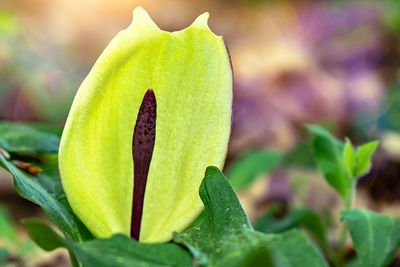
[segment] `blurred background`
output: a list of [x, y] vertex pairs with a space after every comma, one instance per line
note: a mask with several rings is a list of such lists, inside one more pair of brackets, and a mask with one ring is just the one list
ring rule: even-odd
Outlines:
[[[50, 123], [62, 128], [76, 91], [98, 56], [116, 33], [129, 25], [133, 8], [142, 5], [161, 28], [172, 31], [186, 27], [200, 14], [206, 11], [210, 13], [210, 25], [214, 32], [224, 36], [231, 55], [234, 71], [234, 104], [233, 127], [227, 162], [227, 173], [232, 172], [233, 165], [240, 164], [252, 157], [256, 160], [268, 159], [256, 180], [242, 186], [238, 191], [242, 202], [254, 222], [273, 203], [279, 203], [286, 208], [306, 206], [321, 213], [331, 210], [339, 210], [341, 203], [315, 169], [306, 132], [302, 126], [306, 123], [323, 124], [340, 138], [349, 137], [357, 144], [373, 139], [379, 139], [381, 143], [372, 172], [360, 181], [356, 205], [398, 216], [400, 208], [400, 2], [396, 0], [291, 1], [275, 0], [207, 0], [199, 1], [177, 0], [116, 0], [112, 1], [100, 0], [0, 0], [0, 120], [40, 122]], [[14, 266], [70, 266], [64, 252], [47, 254], [35, 247], [18, 224], [19, 220], [27, 217], [42, 216], [40, 210], [18, 197], [13, 188], [11, 177], [0, 169], [0, 260], [3, 246], [8, 248], [14, 258]], [[282, 156], [279, 166], [270, 163]], [[259, 151], [264, 151], [264, 157], [256, 158]]]

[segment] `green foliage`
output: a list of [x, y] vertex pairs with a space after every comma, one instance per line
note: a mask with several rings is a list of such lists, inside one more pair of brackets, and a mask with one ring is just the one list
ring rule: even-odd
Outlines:
[[356, 178], [361, 176], [367, 173], [370, 169], [372, 165], [372, 156], [376, 150], [379, 144], [379, 141], [373, 141], [360, 146], [356, 151], [348, 138], [346, 140], [343, 151], [343, 160], [347, 170], [351, 175], [351, 176]]
[[341, 196], [344, 200], [348, 200], [350, 198], [355, 186], [356, 179], [365, 174], [369, 171], [372, 165], [372, 157], [379, 144], [376, 140], [365, 144], [355, 149], [349, 139], [346, 139], [345, 144], [342, 143], [333, 136], [324, 128], [314, 125], [308, 125], [307, 129], [315, 135], [313, 143], [315, 158], [319, 168], [328, 182]]
[[87, 230], [72, 212], [66, 201], [60, 201], [53, 195], [46, 190], [35, 178], [20, 170], [7, 160], [0, 154], [0, 164], [12, 174], [14, 178], [14, 184], [17, 191], [21, 196], [40, 206], [49, 217], [62, 231], [70, 240], [86, 240], [91, 236]]
[[382, 2], [383, 6], [382, 10], [382, 14], [385, 25], [387, 28], [393, 31], [397, 31], [400, 30], [400, 2], [396, 0], [383, 0]]
[[15, 152], [22, 153], [46, 153], [57, 152], [60, 140], [59, 136], [52, 132], [42, 131], [46, 128], [42, 125], [36, 125], [24, 124], [5, 122], [0, 122], [0, 147], [11, 153]]
[[92, 267], [120, 267], [141, 266], [145, 267], [156, 266], [192, 266], [192, 260], [190, 254], [178, 245], [170, 243], [162, 244], [143, 244], [138, 242], [123, 235], [116, 235], [106, 239], [98, 239], [81, 243], [66, 240], [45, 224], [31, 220], [24, 223], [32, 239], [42, 248], [48, 251], [61, 247], [67, 248], [73, 255], [83, 266]]
[[328, 249], [329, 245], [327, 238], [326, 226], [324, 221], [319, 214], [308, 208], [302, 208], [294, 209], [290, 211], [283, 217], [279, 218], [276, 214], [281, 212], [281, 209], [271, 209], [257, 220], [254, 227], [258, 231], [266, 233], [278, 233], [289, 230], [295, 228], [300, 227], [306, 230], [313, 238], [315, 240], [325, 249]]
[[0, 206], [0, 266], [5, 263], [10, 254], [9, 249], [9, 245], [18, 243], [17, 236], [18, 238], [18, 233], [16, 229], [11, 221], [11, 219], [8, 213], [4, 208]]
[[239, 190], [243, 189], [252, 183], [263, 174], [265, 174], [271, 171], [278, 166], [281, 161], [283, 155], [281, 152], [265, 150], [254, 150], [246, 153], [233, 162], [227, 171], [227, 176], [229, 177], [231, 185], [235, 190]]
[[372, 157], [377, 148], [380, 142], [376, 141], [371, 141], [373, 142], [370, 142], [360, 146], [357, 151], [357, 162], [353, 174], [354, 177], [359, 177], [365, 174], [371, 169], [372, 163]]
[[[202, 222], [180, 233], [174, 234], [174, 241], [184, 245], [188, 248], [201, 264], [209, 266], [269, 266], [273, 263], [277, 266], [327, 266], [319, 251], [315, 247], [300, 231], [294, 231], [288, 232], [283, 235], [267, 235], [254, 231], [251, 226], [245, 213], [228, 181], [218, 169], [214, 167], [209, 167], [206, 172], [206, 176], [201, 185], [200, 190], [200, 196], [205, 206], [204, 218]], [[272, 262], [264, 260], [269, 258], [272, 254]], [[253, 254], [256, 250], [257, 254]]]
[[[18, 153], [13, 156], [33, 164], [41, 169], [40, 175], [35, 176], [31, 175], [19, 169], [9, 160], [0, 154], [0, 164], [13, 175], [16, 191], [23, 197], [40, 206], [49, 217], [62, 231], [68, 239], [75, 240], [86, 240], [91, 238], [91, 234], [73, 213], [65, 197], [60, 181], [58, 170], [58, 162], [56, 153], [48, 153], [58, 151], [59, 140], [57, 128], [46, 125], [31, 125], [2, 122], [0, 125], [0, 146], [9, 152]], [[28, 155], [21, 158], [19, 153]], [[30, 159], [30, 154], [37, 154]]]
[[307, 126], [309, 131], [315, 135], [313, 142], [313, 144], [315, 155], [315, 159], [317, 163], [319, 168], [323, 174], [329, 184], [344, 198], [348, 196], [350, 192], [350, 188], [352, 187], [352, 178], [345, 165], [342, 154], [343, 148], [342, 144], [337, 140], [326, 130], [318, 126], [312, 125]]
[[5, 264], [6, 261], [9, 255], [9, 253], [7, 249], [2, 247], [0, 247], [0, 264]]
[[276, 235], [272, 238], [268, 244], [268, 248], [272, 250], [275, 257], [274, 262], [274, 266], [301, 267], [307, 266], [311, 266], [316, 267], [323, 266], [327, 267], [328, 265], [318, 249], [315, 246], [307, 237], [304, 233], [299, 231], [293, 230], [292, 231], [286, 232], [282, 234]]
[[[187, 247], [202, 265], [213, 266], [301, 266], [305, 264], [309, 266], [327, 266], [320, 253], [304, 234], [298, 231], [292, 231], [277, 235], [266, 235], [253, 230], [240, 204], [228, 182], [219, 170], [213, 167], [207, 169], [207, 173], [200, 190], [200, 194], [206, 208], [202, 221], [181, 234], [175, 233], [175, 241]], [[39, 246], [48, 251], [61, 247], [67, 248], [78, 261], [85, 266], [192, 266], [192, 260], [190, 253], [177, 244], [170, 243], [164, 244], [143, 244], [122, 235], [117, 235], [107, 239], [98, 239], [80, 243], [64, 239], [46, 225], [33, 220], [24, 222], [30, 236]]]
[[0, 207], [0, 239], [4, 241], [11, 241], [15, 242], [17, 238], [18, 233], [14, 226], [8, 213], [1, 205]]
[[28, 232], [28, 233], [32, 240], [34, 240], [37, 245], [46, 251], [51, 251], [61, 247], [65, 247], [65, 240], [58, 234], [47, 225], [46, 224], [34, 219], [24, 220], [23, 223]]
[[[317, 266], [328, 266], [319, 250], [302, 231], [294, 228], [303, 228], [317, 242], [334, 265], [341, 266], [345, 263], [338, 248], [338, 258], [327, 241], [327, 225], [320, 215], [307, 208], [289, 210], [284, 217], [276, 218], [279, 210], [271, 209], [258, 220], [253, 229], [230, 184], [223, 174], [216, 167], [209, 167], [200, 188], [200, 196], [205, 206], [205, 210], [193, 225], [181, 233], [175, 233], [173, 243], [153, 244], [143, 244], [122, 235], [116, 235], [106, 239], [95, 239], [75, 215], [69, 205], [60, 182], [57, 154], [48, 152], [56, 150], [56, 146], [48, 146], [48, 134], [56, 138], [58, 133], [52, 133], [47, 128], [33, 127], [35, 144], [21, 137], [30, 126], [0, 123], [0, 127], [6, 125], [8, 130], [0, 133], [0, 141], [3, 147], [11, 149], [12, 160], [0, 155], [0, 164], [13, 175], [16, 190], [23, 197], [39, 205], [66, 237], [63, 237], [48, 226], [37, 221], [29, 220], [24, 223], [32, 239], [43, 249], [50, 251], [60, 247], [68, 248], [74, 266], [193, 266], [193, 261], [200, 266]], [[371, 167], [371, 158], [377, 147], [379, 142], [370, 142], [355, 148], [348, 139], [342, 144], [326, 130], [317, 126], [307, 126], [315, 136], [312, 143], [315, 153], [315, 159], [326, 179], [342, 197], [348, 198], [354, 189], [356, 178], [366, 173]], [[389, 264], [395, 255], [400, 239], [400, 225], [399, 220], [365, 210], [349, 210], [342, 213], [342, 218], [350, 231], [358, 258], [351, 266], [379, 267]], [[272, 170], [282, 162], [282, 154], [276, 152], [261, 150], [248, 153], [233, 164], [229, 170], [231, 181], [236, 189], [244, 188], [262, 174]], [[31, 175], [13, 165], [14, 158], [31, 163], [43, 170], [37, 175]], [[9, 239], [17, 234], [0, 210], [0, 235]], [[0, 248], [0, 262], [8, 257], [9, 253], [6, 248]]]
[[348, 227], [342, 227], [340, 239], [336, 255], [331, 259], [339, 266], [343, 265], [347, 232], [349, 228], [358, 258], [351, 266], [362, 266], [373, 267], [384, 266], [390, 263], [394, 256], [400, 239], [400, 227], [398, 222], [386, 216], [373, 213], [368, 211], [356, 210], [352, 210], [352, 205], [357, 179], [368, 172], [372, 165], [372, 157], [377, 148], [379, 143], [376, 141], [370, 142], [355, 148], [348, 138], [344, 144], [335, 138], [326, 130], [318, 126], [311, 125], [307, 127], [309, 131], [315, 135], [313, 144], [315, 153], [315, 158], [321, 171], [330, 185], [337, 191], [344, 201], [344, 211], [342, 217]]
[[313, 159], [313, 147], [311, 138], [307, 137], [306, 139], [300, 140], [296, 147], [287, 153], [286, 152], [282, 161], [282, 165], [287, 166], [295, 166], [310, 167], [314, 167], [315, 163]]
[[357, 166], [357, 157], [356, 152], [351, 142], [347, 137], [346, 139], [343, 150], [343, 159], [345, 167], [350, 174], [353, 174]]
[[359, 266], [368, 267], [376, 267], [387, 266], [392, 260], [399, 246], [400, 238], [400, 220], [391, 218], [385, 215], [379, 214], [367, 210], [355, 209], [342, 212], [342, 220], [348, 225], [357, 254]]
[[34, 159], [28, 158], [23, 158], [23, 160], [27, 160], [28, 162], [32, 162], [33, 164], [41, 169], [40, 173], [34, 177], [41, 186], [48, 192], [56, 198], [61, 201], [66, 201], [66, 197], [61, 184], [59, 171], [58, 168], [58, 159], [57, 154], [41, 154], [38, 161]]
[[37, 246], [28, 238], [24, 235], [19, 233], [17, 224], [12, 218], [8, 211], [0, 205], [0, 265], [1, 267], [3, 262], [6, 267], [6, 264], [9, 259], [20, 260], [25, 259], [29, 259], [35, 254], [37, 250]]

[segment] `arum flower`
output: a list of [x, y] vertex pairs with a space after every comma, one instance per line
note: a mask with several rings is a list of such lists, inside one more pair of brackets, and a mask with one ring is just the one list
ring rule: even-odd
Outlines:
[[204, 207], [198, 195], [198, 189], [207, 166], [213, 165], [221, 168], [224, 163], [230, 131], [232, 96], [232, 76], [229, 58], [222, 38], [212, 33], [207, 24], [208, 14], [204, 14], [197, 18], [192, 25], [182, 31], [172, 32], [161, 31], [142, 8], [137, 8], [134, 12], [132, 24], [114, 38], [99, 58], [77, 92], [61, 140], [59, 159], [62, 184], [73, 211], [96, 237], [107, 237], [116, 233], [123, 233], [144, 242], [158, 242], [171, 240], [173, 231], [182, 231], [196, 218]]

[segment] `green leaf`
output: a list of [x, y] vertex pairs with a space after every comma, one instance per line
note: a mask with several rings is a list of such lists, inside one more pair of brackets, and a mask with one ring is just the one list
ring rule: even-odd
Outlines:
[[309, 168], [311, 168], [315, 166], [315, 162], [313, 158], [313, 149], [312, 138], [308, 137], [299, 142], [296, 147], [295, 147], [290, 151], [286, 152], [283, 159], [281, 164], [285, 166], [301, 166]]
[[137, 266], [141, 267], [164, 266], [192, 266], [192, 258], [189, 252], [177, 245], [172, 243], [162, 244], [146, 244], [140, 243], [123, 235], [116, 235], [106, 239], [98, 239], [82, 243], [78, 243], [66, 240], [60, 236], [48, 226], [37, 221], [25, 221], [24, 225], [27, 229], [30, 236], [39, 246], [48, 251], [61, 247], [68, 248], [75, 258], [85, 267], [126, 267]]
[[61, 140], [59, 158], [63, 186], [69, 202], [75, 213], [96, 237], [107, 237], [115, 233], [130, 234], [133, 189], [134, 163], [132, 159], [132, 139], [139, 109], [146, 92], [151, 88], [157, 101], [156, 136], [147, 181], [140, 232], [140, 242], [158, 242], [171, 240], [173, 231], [185, 230], [204, 208], [197, 194], [206, 167], [212, 165], [222, 168], [226, 156], [231, 126], [232, 100], [232, 72], [228, 53], [222, 37], [214, 34], [208, 26], [208, 13], [201, 15], [187, 28], [174, 32], [162, 31], [142, 8], [135, 8], [131, 25], [116, 36], [105, 49], [80, 87], [72, 105]]
[[6, 248], [0, 247], [0, 264], [5, 263], [9, 255], [9, 251]]
[[355, 150], [351, 142], [347, 137], [346, 139], [343, 150], [343, 158], [344, 164], [348, 172], [353, 175], [356, 167], [357, 161], [357, 155]]
[[[267, 235], [253, 230], [241, 205], [228, 181], [218, 169], [214, 167], [209, 167], [200, 188], [200, 196], [205, 206], [204, 217], [202, 222], [188, 229], [181, 233], [174, 233], [174, 241], [185, 245], [192, 253], [202, 265], [213, 266], [272, 266], [274, 263], [277, 266], [328, 266], [319, 252], [314, 246], [301, 232], [295, 231], [289, 232], [282, 235]], [[297, 261], [300, 257], [301, 261]]]
[[22, 221], [22, 223], [25, 227], [27, 229], [28, 233], [31, 238], [38, 246], [47, 251], [51, 251], [61, 247], [65, 247], [65, 240], [47, 225], [41, 222], [34, 219], [30, 219]]
[[261, 175], [266, 174], [271, 171], [278, 166], [282, 159], [283, 154], [281, 152], [265, 150], [258, 150], [252, 151], [246, 153], [233, 162], [231, 166], [227, 169], [227, 175], [233, 188], [236, 190], [240, 190], [245, 188], [256, 180]]
[[327, 238], [326, 228], [324, 222], [321, 218], [319, 214], [308, 208], [297, 208], [299, 209], [292, 210], [285, 216], [282, 218], [277, 218], [275, 214], [281, 210], [279, 209], [275, 209], [269, 211], [258, 219], [256, 223], [254, 228], [258, 231], [266, 233], [278, 233], [292, 229], [297, 227], [301, 227], [305, 229], [323, 248], [327, 249], [329, 245]]
[[398, 1], [394, 0], [384, 0], [381, 2], [385, 3], [382, 6], [382, 15], [383, 21], [385, 25], [387, 28], [395, 33], [399, 31], [400, 27], [400, 5]]
[[41, 170], [38, 174], [31, 176], [30, 177], [39, 183], [45, 190], [58, 199], [66, 199], [65, 194], [62, 187], [58, 167], [58, 155], [55, 153], [41, 153], [33, 155], [29, 154], [28, 155], [22, 154], [13, 154], [11, 158], [12, 160], [16, 160], [31, 164]]
[[17, 230], [13, 224], [13, 223], [8, 212], [1, 206], [0, 207], [0, 240], [11, 242], [16, 242], [18, 234]]
[[26, 124], [6, 122], [0, 122], [0, 148], [2, 148], [9, 152], [28, 153], [44, 153], [57, 152], [58, 150], [60, 139], [56, 134], [44, 130], [44, 126], [36, 126], [33, 124]]
[[316, 136], [322, 137], [326, 139], [328, 139], [334, 144], [338, 146], [341, 146], [341, 142], [334, 137], [328, 130], [318, 125], [308, 124], [304, 126], [308, 131]]
[[372, 157], [378, 146], [380, 142], [376, 141], [373, 141], [365, 144], [358, 147], [356, 152], [349, 139], [346, 140], [343, 150], [343, 158], [344, 164], [347, 170], [352, 176], [353, 178], [357, 178], [363, 175], [369, 171], [371, 167], [372, 163]]
[[342, 212], [341, 216], [345, 223], [348, 225], [355, 249], [357, 253], [358, 260], [362, 263], [361, 266], [368, 267], [379, 267], [388, 265], [392, 261], [399, 246], [400, 238], [400, 220], [391, 218], [391, 217], [366, 210], [357, 209]]
[[[47, 225], [38, 220], [34, 219], [29, 219], [21, 221], [25, 227], [30, 237], [38, 246], [46, 251], [52, 251], [58, 248], [65, 248], [69, 249], [67, 245], [67, 241], [63, 238], [51, 228]], [[69, 252], [71, 260], [73, 266], [83, 266], [78, 263], [76, 257], [70, 250]]]
[[363, 175], [369, 171], [371, 167], [372, 163], [372, 157], [377, 148], [380, 142], [376, 141], [372, 141], [372, 142], [367, 143], [359, 147], [357, 151], [357, 163], [354, 171], [354, 175], [355, 177], [359, 177]]
[[81, 241], [91, 238], [91, 234], [87, 230], [71, 211], [67, 203], [59, 201], [54, 195], [45, 190], [37, 180], [31, 176], [21, 171], [10, 162], [8, 161], [0, 154], [0, 164], [14, 176], [14, 185], [19, 195], [32, 202], [40, 206], [49, 217], [61, 230], [70, 240]]
[[172, 243], [156, 244], [146, 244], [140, 243], [124, 235], [116, 235], [108, 239], [98, 239], [80, 244], [70, 242], [69, 247], [74, 253], [79, 261], [83, 263], [84, 266], [103, 267], [117, 267], [146, 266], [150, 267], [157, 266], [192, 266], [192, 258], [189, 252], [178, 245]]
[[40, 161], [30, 161], [34, 165], [40, 168], [41, 170], [40, 174], [36, 176], [37, 180], [41, 185], [44, 188], [58, 199], [66, 199], [65, 194], [62, 187], [58, 167], [58, 158], [57, 154], [40, 154]]
[[268, 248], [273, 251], [275, 266], [302, 267], [306, 266], [319, 267], [319, 266], [328, 267], [328, 264], [314, 244], [312, 243], [304, 233], [296, 230], [292, 230], [278, 235], [273, 235], [273, 237], [268, 243]]
[[342, 198], [346, 198], [350, 191], [352, 186], [352, 178], [351, 174], [347, 169], [343, 161], [342, 153], [342, 144], [335, 138], [326, 130], [318, 126], [312, 125], [308, 125], [307, 128], [309, 131], [315, 135], [313, 142], [315, 157], [318, 166], [327, 181], [342, 197]]
[[208, 167], [206, 170], [205, 177], [200, 186], [199, 195], [205, 206], [205, 216], [204, 221], [208, 221], [213, 224], [211, 225], [204, 223], [202, 225], [203, 230], [210, 226], [214, 234], [220, 235], [224, 235], [227, 227], [235, 231], [242, 229], [248, 229], [252, 230], [251, 224], [238, 199], [227, 179], [217, 167]]

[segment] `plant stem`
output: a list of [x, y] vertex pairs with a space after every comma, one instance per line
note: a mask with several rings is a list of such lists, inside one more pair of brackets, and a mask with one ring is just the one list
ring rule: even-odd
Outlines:
[[[346, 225], [342, 224], [340, 235], [339, 243], [336, 255], [336, 260], [334, 261], [340, 265], [337, 266], [343, 266], [343, 262], [346, 250], [346, 243], [348, 235], [348, 229]], [[354, 200], [356, 183], [354, 182], [351, 186], [350, 190], [345, 199], [344, 200], [344, 211], [346, 211], [352, 209]]]

